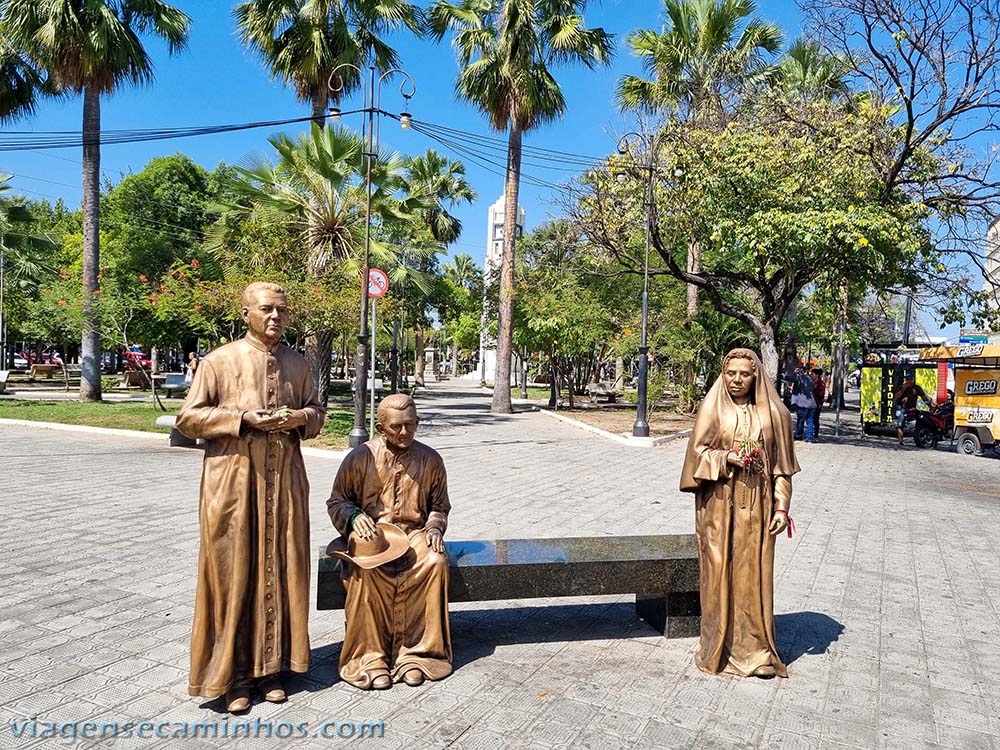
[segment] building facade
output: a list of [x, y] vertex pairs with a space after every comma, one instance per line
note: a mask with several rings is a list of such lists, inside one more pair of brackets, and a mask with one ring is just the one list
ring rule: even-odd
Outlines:
[[[502, 194], [497, 201], [489, 207], [488, 212], [486, 251], [484, 269], [484, 289], [488, 289], [499, 280], [505, 226], [505, 198]], [[479, 376], [481, 382], [493, 383], [495, 378], [496, 364], [496, 338], [490, 333], [489, 326], [496, 314], [495, 305], [491, 305], [488, 297], [484, 296], [480, 341]], [[518, 205], [517, 218], [517, 238], [523, 235], [525, 224], [525, 210]]]

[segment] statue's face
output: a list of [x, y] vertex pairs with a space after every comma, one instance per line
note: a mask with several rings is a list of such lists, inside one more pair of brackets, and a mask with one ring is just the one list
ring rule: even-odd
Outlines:
[[750, 360], [743, 358], [733, 357], [726, 363], [723, 375], [727, 392], [735, 399], [742, 399], [748, 396], [754, 384], [754, 369]]
[[242, 309], [243, 317], [249, 328], [258, 338], [269, 343], [277, 343], [283, 334], [287, 325], [288, 319], [287, 298], [285, 294], [265, 289], [256, 291], [253, 295], [253, 301], [249, 306]]
[[415, 407], [411, 406], [404, 409], [387, 409], [387, 416], [384, 421], [379, 422], [379, 428], [388, 443], [393, 446], [402, 449], [410, 448], [414, 440], [419, 420]]

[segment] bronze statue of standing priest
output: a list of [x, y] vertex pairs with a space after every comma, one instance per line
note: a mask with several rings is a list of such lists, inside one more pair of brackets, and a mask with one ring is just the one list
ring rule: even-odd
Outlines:
[[320, 433], [326, 411], [316, 395], [310, 369], [302, 356], [280, 343], [288, 320], [288, 300], [281, 286], [259, 281], [247, 286], [242, 298], [242, 315], [249, 329], [245, 337], [212, 351], [199, 365], [175, 427], [190, 438], [203, 438], [205, 451], [199, 505], [200, 541], [197, 588], [191, 645], [189, 694], [209, 698], [225, 695], [227, 711], [240, 712], [249, 709], [254, 686], [267, 702], [285, 701], [280, 671], [307, 672], [310, 656], [308, 629], [310, 557], [309, 532], [309, 487], [299, 443]]

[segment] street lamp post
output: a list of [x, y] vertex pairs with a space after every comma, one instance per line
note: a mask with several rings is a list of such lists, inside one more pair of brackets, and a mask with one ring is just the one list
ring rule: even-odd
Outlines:
[[647, 329], [648, 313], [648, 280], [650, 237], [654, 196], [653, 192], [655, 168], [655, 152], [657, 145], [657, 136], [648, 137], [638, 133], [626, 133], [619, 141], [617, 149], [619, 154], [624, 155], [629, 152], [629, 140], [633, 139], [639, 142], [647, 154], [646, 163], [635, 165], [644, 172], [646, 181], [645, 200], [646, 215], [645, 220], [645, 239], [643, 273], [643, 286], [641, 308], [641, 336], [639, 349], [636, 418], [631, 432], [634, 437], [649, 437], [649, 425], [647, 421], [648, 351]]
[[[336, 67], [330, 76], [329, 89], [338, 95], [344, 90], [344, 81], [338, 72], [347, 69], [355, 71], [363, 84], [363, 106], [361, 110], [366, 114], [363, 127], [366, 146], [366, 220], [363, 268], [361, 279], [361, 320], [355, 359], [354, 426], [349, 435], [349, 445], [353, 448], [366, 442], [371, 436], [365, 424], [366, 412], [368, 349], [370, 339], [368, 277], [370, 267], [372, 172], [372, 165], [377, 156], [379, 132], [377, 115], [388, 114], [380, 108], [382, 82], [396, 73], [401, 76], [400, 92], [406, 103], [415, 94], [416, 86], [411, 76], [401, 69], [395, 68], [386, 71], [376, 79], [376, 68], [369, 65], [367, 81], [361, 68], [350, 63], [345, 63]], [[404, 103], [404, 111], [398, 116], [402, 129], [406, 130], [410, 128], [411, 116]], [[330, 109], [330, 120], [339, 121], [340, 109], [335, 107]]]

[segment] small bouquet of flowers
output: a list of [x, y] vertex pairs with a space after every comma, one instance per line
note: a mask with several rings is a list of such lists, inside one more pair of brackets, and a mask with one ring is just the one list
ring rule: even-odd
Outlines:
[[744, 470], [751, 473], [759, 473], [763, 471], [763, 465], [761, 445], [758, 441], [748, 438], [738, 439], [736, 452], [743, 465]]

